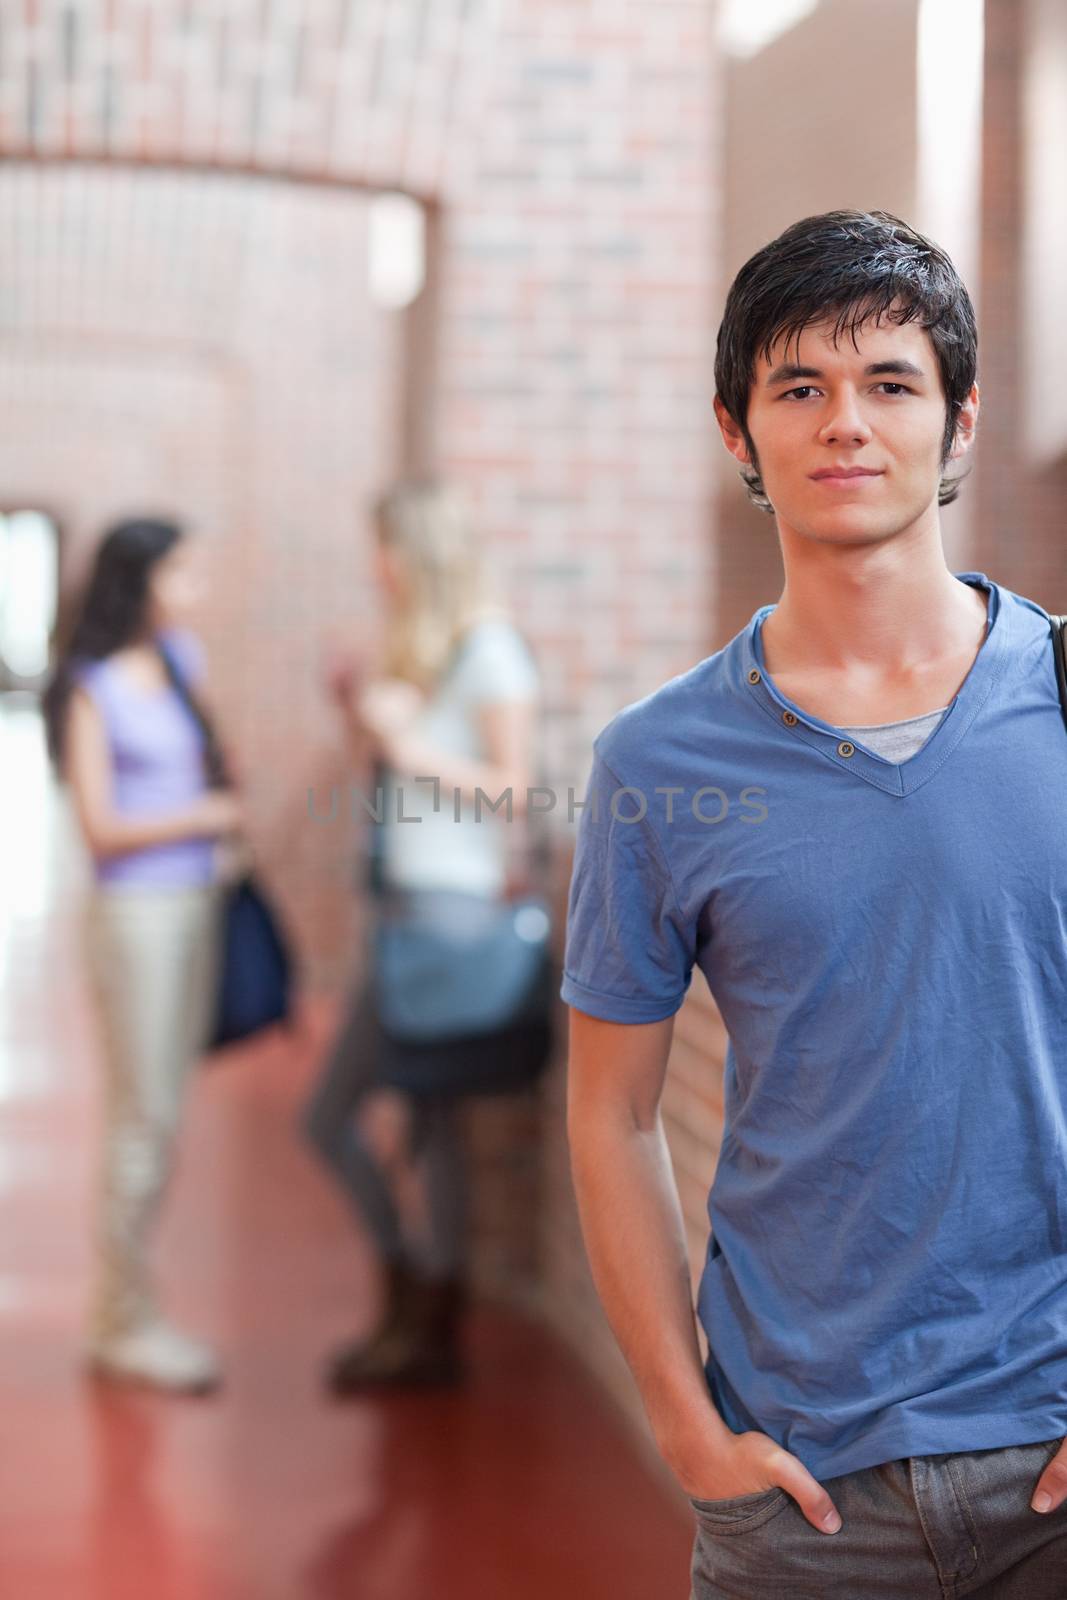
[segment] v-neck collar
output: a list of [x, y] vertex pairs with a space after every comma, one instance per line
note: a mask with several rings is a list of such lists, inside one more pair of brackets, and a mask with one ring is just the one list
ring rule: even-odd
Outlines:
[[798, 739], [821, 753], [843, 772], [858, 776], [883, 791], [900, 796], [912, 793], [938, 771], [962, 740], [989, 695], [1003, 667], [1006, 655], [1006, 631], [1000, 587], [982, 572], [955, 573], [958, 580], [989, 591], [987, 631], [970, 670], [933, 733], [913, 756], [901, 763], [890, 762], [865, 746], [856, 738], [805, 711], [781, 692], [764, 668], [761, 633], [763, 621], [777, 608], [774, 604], [759, 608], [741, 640], [742, 683], [765, 713], [775, 721], [783, 738]]

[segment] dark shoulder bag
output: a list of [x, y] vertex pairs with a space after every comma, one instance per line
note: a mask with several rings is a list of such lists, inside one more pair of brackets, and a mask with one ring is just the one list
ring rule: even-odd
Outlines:
[[[254, 873], [248, 871], [227, 887], [224, 904], [219, 979], [215, 1018], [208, 1044], [209, 1049], [245, 1039], [274, 1024], [291, 1022], [291, 991], [292, 959], [280, 919]], [[214, 727], [167, 647], [157, 637], [156, 646], [172, 686], [205, 737], [205, 762], [211, 788], [225, 788], [229, 782], [225, 760]]]
[[1067, 727], [1067, 660], [1065, 660], [1065, 633], [1067, 633], [1067, 616], [1049, 615], [1051, 627], [1057, 684], [1061, 708], [1065, 725]]

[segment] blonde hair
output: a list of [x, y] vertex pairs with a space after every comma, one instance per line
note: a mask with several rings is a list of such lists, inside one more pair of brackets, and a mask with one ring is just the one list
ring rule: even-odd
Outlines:
[[459, 639], [474, 622], [487, 618], [509, 618], [508, 609], [492, 593], [482, 549], [459, 491], [432, 481], [401, 483], [382, 496], [373, 508], [377, 531], [384, 546], [400, 555], [405, 574], [404, 590], [385, 625], [383, 666], [386, 675], [402, 678], [428, 690], [438, 679]]

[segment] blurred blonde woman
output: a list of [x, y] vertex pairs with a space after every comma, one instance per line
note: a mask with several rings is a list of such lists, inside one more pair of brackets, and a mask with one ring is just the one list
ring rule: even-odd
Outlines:
[[[378, 835], [378, 882], [391, 916], [419, 913], [420, 896], [500, 898], [512, 884], [531, 773], [540, 680], [531, 653], [505, 606], [492, 595], [475, 531], [457, 493], [437, 483], [413, 483], [394, 488], [375, 507], [376, 573], [384, 609], [380, 673], [371, 679], [350, 657], [333, 660], [328, 687], [343, 716], [353, 757], [368, 797], [382, 784], [385, 820]], [[361, 962], [342, 1024], [304, 1118], [305, 1130], [372, 1239], [381, 1269], [377, 1319], [368, 1335], [348, 1343], [327, 1361], [326, 1382], [336, 1394], [392, 1382], [454, 1382], [462, 1376], [461, 1320], [466, 1297], [466, 1213], [464, 1160], [455, 1101], [445, 1095], [408, 1097], [383, 1085], [371, 956]], [[475, 790], [494, 797], [511, 787], [515, 825], [484, 808], [476, 820]], [[438, 810], [431, 784], [414, 780], [434, 776], [440, 781]]]

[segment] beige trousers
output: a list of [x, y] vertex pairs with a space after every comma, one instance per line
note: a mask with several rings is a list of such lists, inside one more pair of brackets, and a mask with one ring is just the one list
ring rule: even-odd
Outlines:
[[217, 992], [223, 889], [217, 884], [185, 888], [146, 888], [95, 884], [88, 895], [84, 927], [91, 988], [100, 1020], [104, 1078], [104, 1130], [96, 1236], [95, 1277], [89, 1316], [89, 1337], [101, 1340], [127, 1331], [157, 1314], [149, 1263], [150, 1237], [173, 1165], [184, 1093], [190, 1074], [208, 1040]]

